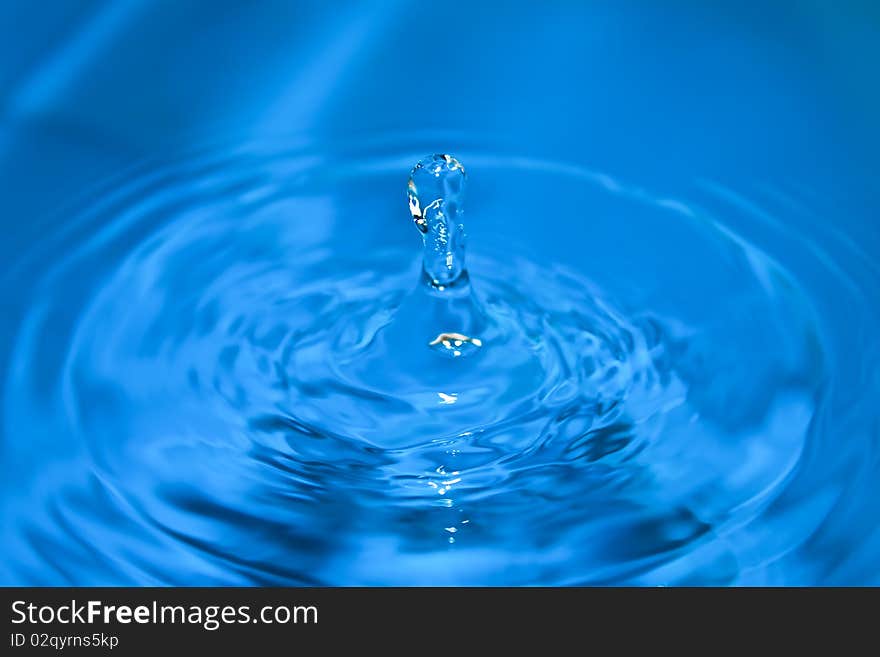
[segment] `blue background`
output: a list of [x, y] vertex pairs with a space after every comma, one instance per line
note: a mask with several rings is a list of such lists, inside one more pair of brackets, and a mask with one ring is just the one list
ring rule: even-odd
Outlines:
[[878, 11], [874, 3], [800, 2], [693, 3], [481, 2], [385, 2], [360, 3], [289, 2], [54, 2], [49, 5], [7, 1], [0, 6], [0, 107], [2, 111], [0, 179], [7, 236], [27, 241], [37, 217], [85, 185], [129, 161], [217, 138], [232, 141], [299, 133], [317, 141], [375, 134], [443, 131], [500, 137], [525, 151], [575, 159], [606, 171], [654, 175], [695, 176], [737, 183], [740, 179], [791, 180], [864, 200], [875, 199], [880, 91], [877, 81]]
[[[823, 245], [838, 260], [854, 246], [873, 273], [880, 249], [877, 152], [880, 145], [880, 11], [876, 3], [802, 2], [338, 2], [3, 2], [0, 13], [0, 262], [9, 262], [64, 226], [64, 206], [129, 165], [214, 143], [343, 144], [369, 139], [432, 141], [454, 153], [458, 144], [486, 143], [551, 160], [572, 162], [671, 194], [704, 180], [737, 190], [774, 189], [800, 199], [811, 211], [778, 214], [782, 230]], [[865, 365], [876, 361], [875, 318], [850, 323], [851, 308], [828, 292], [820, 310], [843, 351], [850, 340], [865, 360], [837, 373], [836, 402], [877, 392], [876, 374]], [[868, 458], [868, 483], [863, 483], [856, 540], [866, 539], [864, 553], [833, 582], [876, 583], [875, 463]], [[35, 295], [28, 279], [4, 279], [0, 341], [10, 346]], [[772, 255], [805, 277], [815, 298], [823, 296], [822, 280], [809, 280], [810, 263], [794, 249]], [[724, 220], [761, 245], [763, 229], [732, 215]], [[872, 315], [880, 294], [876, 280], [864, 278], [865, 315]], [[2, 349], [0, 367], [6, 372], [11, 349]], [[4, 474], [20, 465], [7, 460]]]

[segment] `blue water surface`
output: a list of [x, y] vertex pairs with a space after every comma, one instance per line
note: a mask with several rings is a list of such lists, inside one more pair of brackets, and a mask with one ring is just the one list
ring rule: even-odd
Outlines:
[[[441, 2], [159, 2], [113, 1], [0, 4], [0, 275], [3, 313], [0, 317], [0, 584], [11, 585], [463, 585], [880, 585], [880, 243], [878, 190], [880, 14], [872, 3]], [[453, 153], [468, 172], [463, 222], [469, 282], [437, 287], [422, 272], [423, 245], [449, 235], [414, 228], [406, 191], [410, 168], [430, 153]]]

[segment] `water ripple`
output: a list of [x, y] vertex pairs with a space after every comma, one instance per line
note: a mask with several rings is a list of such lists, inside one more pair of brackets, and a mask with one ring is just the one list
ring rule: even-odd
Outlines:
[[876, 487], [878, 434], [876, 348], [856, 367], [841, 355], [839, 343], [877, 327], [871, 315], [842, 334], [826, 321], [828, 304], [861, 290], [844, 263], [801, 235], [804, 258], [785, 265], [739, 231], [749, 221], [774, 223], [737, 200], [733, 220], [730, 207], [661, 197], [571, 165], [463, 152], [472, 180], [470, 280], [489, 322], [485, 344], [461, 361], [401, 347], [393, 328], [420, 314], [408, 309], [418, 282], [418, 252], [399, 193], [407, 169], [419, 154], [339, 155], [242, 151], [209, 153], [128, 175], [69, 220], [69, 229], [11, 263], [9, 271], [33, 281], [33, 300], [12, 349], [4, 403], [4, 452], [21, 470], [8, 476], [4, 535], [10, 537], [2, 567], [6, 583], [42, 583], [47, 562], [61, 581], [74, 583], [279, 584], [682, 584], [795, 583], [877, 577], [865, 553], [822, 569], [810, 555], [828, 542], [880, 542], [865, 495]]

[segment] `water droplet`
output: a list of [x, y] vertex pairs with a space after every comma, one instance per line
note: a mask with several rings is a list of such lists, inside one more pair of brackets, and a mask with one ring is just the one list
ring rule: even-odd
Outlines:
[[427, 281], [441, 292], [451, 286], [466, 283], [467, 277], [464, 260], [465, 252], [465, 233], [461, 220], [466, 178], [465, 170], [457, 159], [447, 154], [436, 154], [422, 159], [412, 169], [408, 184], [409, 207], [414, 223], [422, 235], [424, 244], [423, 267]]

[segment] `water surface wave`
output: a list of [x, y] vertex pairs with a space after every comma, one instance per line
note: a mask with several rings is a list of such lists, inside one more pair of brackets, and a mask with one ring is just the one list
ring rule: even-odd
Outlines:
[[[880, 541], [873, 518], [877, 468], [876, 346], [853, 352], [878, 325], [869, 294], [878, 272], [851, 243], [780, 231], [771, 203], [705, 183], [688, 197], [656, 194], [571, 164], [460, 150], [470, 175], [468, 263], [474, 294], [490, 323], [484, 347], [467, 359], [447, 359], [404, 337], [421, 313], [418, 239], [410, 226], [403, 193], [408, 169], [424, 152], [236, 150], [204, 152], [157, 167], [134, 168], [86, 199], [66, 228], [9, 264], [6, 283], [27, 279], [34, 288], [10, 353], [4, 403], [5, 461], [10, 464], [5, 493], [3, 581], [8, 583], [139, 584], [781, 584], [870, 580], [878, 575], [869, 550]], [[829, 545], [838, 545], [839, 563], [816, 559]], [[773, 203], [793, 212], [791, 198], [775, 192]], [[841, 305], [852, 311], [850, 322], [838, 321]]]

